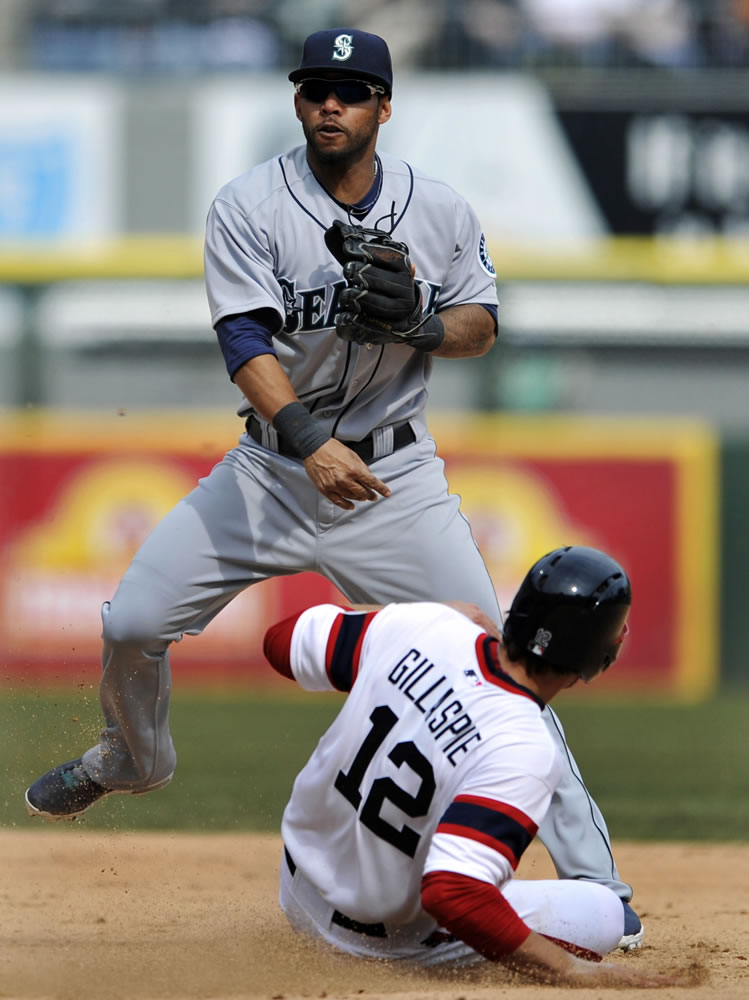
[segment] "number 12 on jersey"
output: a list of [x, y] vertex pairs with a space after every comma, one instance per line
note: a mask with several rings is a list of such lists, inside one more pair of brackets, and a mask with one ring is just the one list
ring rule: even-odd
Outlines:
[[[374, 780], [359, 814], [360, 821], [373, 833], [410, 857], [414, 857], [421, 835], [405, 824], [399, 829], [380, 816], [383, 803], [388, 800], [411, 819], [427, 815], [436, 787], [432, 765], [411, 740], [397, 743], [387, 756], [399, 770], [404, 763], [422, 780], [416, 795], [407, 792], [389, 777], [381, 777]], [[355, 809], [359, 810], [362, 800], [361, 786], [372, 759], [398, 721], [398, 717], [388, 705], [375, 707], [370, 716], [372, 727], [364, 739], [347, 772], [339, 771], [334, 786]]]

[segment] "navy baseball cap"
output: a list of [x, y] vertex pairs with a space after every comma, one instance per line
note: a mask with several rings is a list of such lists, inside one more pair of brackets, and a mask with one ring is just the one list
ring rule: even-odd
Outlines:
[[310, 35], [304, 42], [301, 62], [298, 68], [289, 73], [288, 80], [295, 82], [312, 77], [319, 73], [334, 71], [343, 73], [352, 78], [365, 80], [382, 85], [386, 88], [389, 97], [392, 93], [392, 66], [390, 53], [387, 44], [380, 36], [357, 29], [337, 28], [319, 31]]

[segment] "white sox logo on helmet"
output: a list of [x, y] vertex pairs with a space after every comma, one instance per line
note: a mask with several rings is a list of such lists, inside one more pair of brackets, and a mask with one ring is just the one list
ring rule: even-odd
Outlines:
[[334, 39], [334, 48], [332, 56], [333, 60], [344, 61], [350, 58], [353, 53], [353, 37], [349, 34], [341, 34]]
[[548, 630], [539, 627], [534, 639], [534, 643], [531, 647], [531, 652], [537, 655], [543, 655], [545, 652], [552, 638], [552, 633]]

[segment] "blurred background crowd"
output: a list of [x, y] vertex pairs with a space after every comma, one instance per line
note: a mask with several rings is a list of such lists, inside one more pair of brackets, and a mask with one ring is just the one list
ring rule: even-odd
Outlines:
[[312, 4], [304, 0], [107, 0], [3, 0], [4, 17], [0, 21], [0, 57], [5, 66], [12, 69], [171, 74], [239, 70], [268, 70], [294, 63], [302, 40], [309, 32], [335, 24], [350, 24], [388, 36], [397, 64], [416, 69], [599, 67], [653, 67], [674, 70], [745, 66], [749, 60], [749, 0], [326, 0]]

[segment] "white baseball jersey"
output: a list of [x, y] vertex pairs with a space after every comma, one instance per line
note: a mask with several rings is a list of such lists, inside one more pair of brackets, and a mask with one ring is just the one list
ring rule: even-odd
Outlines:
[[[304, 145], [286, 154], [265, 162], [227, 184], [217, 195], [208, 215], [205, 248], [205, 276], [212, 321], [258, 309], [274, 309], [283, 328], [273, 339], [278, 358], [302, 403], [320, 420], [322, 428], [342, 439], [360, 440], [378, 426], [410, 420], [424, 409], [431, 356], [401, 344], [359, 345], [341, 340], [335, 333], [334, 320], [338, 296], [346, 284], [341, 268], [324, 243], [324, 232], [336, 219], [348, 221], [346, 209], [320, 185], [307, 163]], [[409, 246], [425, 312], [469, 302], [497, 306], [496, 276], [477, 217], [466, 201], [446, 183], [428, 177], [392, 155], [379, 154], [383, 178], [380, 195], [361, 225], [382, 229]], [[251, 412], [250, 403], [241, 404], [241, 415]]]
[[422, 874], [433, 871], [453, 871], [501, 887], [507, 882], [546, 812], [561, 772], [560, 759], [541, 716], [542, 702], [500, 670], [495, 656], [496, 643], [460, 613], [439, 603], [388, 605], [377, 613], [346, 612], [333, 605], [314, 606], [299, 617], [292, 634], [290, 660], [294, 677], [305, 690], [350, 690], [346, 702], [296, 780], [281, 824], [284, 843], [297, 865], [326, 901], [353, 919], [401, 926], [424, 917], [419, 895]]

